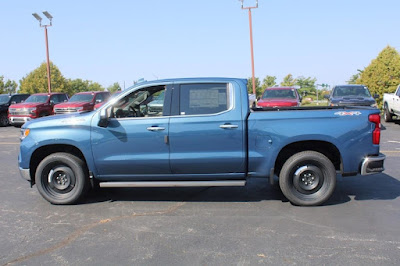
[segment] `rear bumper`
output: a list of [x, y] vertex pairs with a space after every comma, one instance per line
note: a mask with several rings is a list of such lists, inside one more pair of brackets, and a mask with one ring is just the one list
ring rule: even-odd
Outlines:
[[384, 161], [386, 157], [384, 154], [380, 154], [376, 156], [369, 156], [364, 159], [361, 166], [361, 175], [368, 175], [382, 172], [383, 170], [384, 172]]

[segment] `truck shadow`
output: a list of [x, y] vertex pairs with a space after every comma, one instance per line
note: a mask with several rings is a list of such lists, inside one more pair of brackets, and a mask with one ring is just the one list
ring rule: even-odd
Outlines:
[[[254, 178], [249, 180], [245, 187], [225, 187], [179, 188], [117, 188], [99, 189], [95, 191], [91, 191], [81, 204], [87, 204], [105, 202], [132, 201], [146, 201], [155, 202], [159, 201], [182, 202], [249, 202], [272, 201], [289, 202], [282, 193], [278, 184], [271, 186], [266, 179], [258, 179]], [[400, 196], [400, 181], [386, 174], [378, 174], [378, 175], [338, 178], [337, 185], [335, 191], [329, 200], [323, 206], [343, 204], [353, 200], [359, 201], [368, 200], [394, 200]]]

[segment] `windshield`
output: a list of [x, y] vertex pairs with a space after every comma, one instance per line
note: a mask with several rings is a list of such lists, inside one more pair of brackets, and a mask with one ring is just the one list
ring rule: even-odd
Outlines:
[[333, 93], [333, 96], [336, 97], [343, 97], [354, 96], [367, 97], [371, 97], [369, 90], [365, 87], [359, 86], [345, 86], [341, 87], [336, 87]]
[[69, 102], [88, 102], [92, 101], [92, 100], [94, 96], [93, 94], [77, 94], [73, 95], [70, 99]]
[[294, 90], [295, 89], [275, 89], [271, 90], [266, 90], [263, 95], [262, 98], [263, 99], [276, 98], [281, 98], [296, 99], [296, 94]]
[[10, 98], [8, 94], [4, 95], [0, 95], [0, 104], [3, 104], [8, 103], [9, 99]]
[[49, 97], [48, 95], [32, 95], [30, 96], [26, 99], [25, 103], [45, 103]]

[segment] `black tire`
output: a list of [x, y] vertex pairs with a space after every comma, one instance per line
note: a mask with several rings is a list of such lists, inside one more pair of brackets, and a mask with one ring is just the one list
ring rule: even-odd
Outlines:
[[282, 192], [292, 204], [302, 206], [313, 206], [320, 205], [330, 198], [336, 186], [336, 171], [332, 162], [324, 155], [318, 152], [312, 151], [304, 151], [293, 155], [285, 162], [281, 170], [279, 178], [279, 184]]
[[6, 113], [1, 113], [0, 116], [0, 126], [3, 127], [8, 126], [9, 124], [8, 117]]
[[54, 153], [44, 158], [39, 164], [35, 174], [35, 180], [39, 193], [48, 201], [53, 204], [62, 205], [73, 204], [79, 201], [87, 191], [88, 187], [88, 178], [87, 169], [82, 160], [75, 156], [67, 153]]
[[384, 121], [387, 122], [392, 122], [393, 120], [392, 115], [388, 109], [387, 103], [385, 103], [384, 108]]

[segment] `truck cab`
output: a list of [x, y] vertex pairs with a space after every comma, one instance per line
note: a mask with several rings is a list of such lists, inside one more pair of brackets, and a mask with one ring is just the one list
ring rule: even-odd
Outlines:
[[9, 114], [8, 116], [10, 124], [16, 126], [20, 126], [30, 120], [54, 114], [54, 105], [59, 103], [66, 102], [68, 98], [67, 94], [63, 93], [38, 93], [30, 96], [22, 103], [14, 104], [9, 107]]

